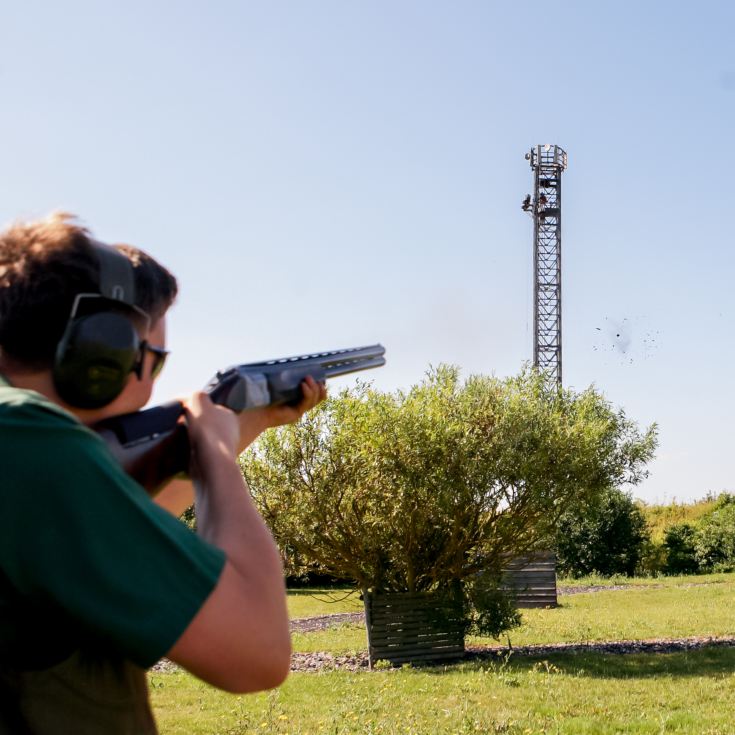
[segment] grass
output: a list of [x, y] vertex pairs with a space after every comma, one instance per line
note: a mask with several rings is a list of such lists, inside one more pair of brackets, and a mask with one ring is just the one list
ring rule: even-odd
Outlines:
[[212, 690], [185, 673], [152, 676], [152, 695], [162, 735], [235, 734], [274, 733], [296, 735], [398, 734], [543, 733], [691, 733], [716, 735], [733, 732], [731, 713], [735, 704], [735, 651], [728, 649], [706, 649], [685, 654], [613, 656], [597, 655], [560, 656], [543, 660], [519, 659], [493, 665], [464, 664], [443, 668], [406, 669], [357, 674], [334, 672], [319, 674], [293, 674], [278, 691], [251, 696], [235, 697]]
[[[507, 632], [513, 646], [562, 642], [573, 643], [623, 639], [638, 640], [649, 638], [735, 635], [735, 606], [729, 603], [735, 596], [735, 575], [719, 574], [683, 577], [605, 580], [613, 583], [629, 585], [628, 589], [559, 596], [560, 607], [550, 610], [524, 610], [522, 627]], [[312, 633], [295, 633], [293, 637], [294, 650], [300, 652], [330, 651], [336, 653], [346, 653], [367, 648], [365, 627], [362, 623], [348, 624]], [[559, 585], [562, 589], [566, 584], [583, 585], [593, 584], [602, 586], [600, 578], [587, 578], [582, 580], [565, 580]], [[323, 609], [317, 599], [310, 601], [305, 597], [300, 603], [300, 611]], [[470, 637], [467, 644], [480, 645], [498, 645], [498, 641], [488, 638]], [[307, 613], [298, 616], [325, 614], [321, 612]]]
[[560, 597], [560, 606], [552, 610], [523, 610], [523, 625], [510, 633], [511, 641], [516, 645], [558, 642], [575, 642], [666, 637], [709, 636], [725, 636], [735, 633], [735, 606], [731, 605], [735, 589], [735, 578], [721, 581], [711, 577], [709, 583], [671, 582], [662, 583], [660, 587], [652, 585], [635, 586], [630, 589], [564, 596]]
[[630, 577], [619, 575], [604, 577], [597, 575], [591, 575], [580, 578], [558, 578], [557, 587], [562, 590], [566, 588], [584, 586], [621, 586], [637, 588], [642, 587], [675, 587], [699, 585], [707, 585], [715, 583], [726, 583], [732, 581], [732, 575], [727, 573], [715, 573], [717, 574], [697, 575], [661, 576]]
[[357, 592], [350, 588], [336, 589], [309, 588], [303, 589], [289, 590], [288, 597], [288, 605], [289, 615], [291, 619], [317, 616], [349, 612], [362, 612], [364, 608]]
[[[524, 733], [688, 733], [700, 735], [735, 732], [731, 714], [735, 706], [735, 648], [705, 648], [684, 653], [615, 655], [595, 654], [555, 654], [536, 659], [509, 655], [505, 661], [461, 664], [446, 667], [403, 669], [352, 674], [347, 672], [295, 673], [275, 692], [238, 697], [218, 692], [184, 673], [151, 674], [152, 698], [162, 735], [286, 733], [293, 735], [411, 734]], [[735, 574], [617, 582], [632, 584], [628, 589], [564, 596], [558, 609], [524, 611], [524, 625], [511, 633], [512, 645], [704, 635], [729, 635], [735, 633]], [[294, 636], [295, 649], [340, 652], [366, 649], [364, 625], [348, 626]], [[322, 590], [313, 596], [302, 591], [288, 597], [293, 618], [362, 609], [357, 596], [330, 603]], [[600, 584], [594, 579], [569, 581], [570, 584]], [[487, 639], [474, 639], [470, 642], [495, 643]]]

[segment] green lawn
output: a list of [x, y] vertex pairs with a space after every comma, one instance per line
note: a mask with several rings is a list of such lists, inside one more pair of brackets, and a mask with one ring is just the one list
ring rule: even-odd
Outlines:
[[[507, 661], [357, 673], [339, 671], [314, 674], [294, 673], [277, 692], [238, 697], [218, 692], [183, 673], [151, 674], [152, 696], [162, 735], [275, 733], [296, 735], [384, 733], [442, 735], [473, 733], [688, 733], [700, 735], [735, 732], [735, 648], [705, 648], [684, 653], [635, 655], [557, 654], [536, 658], [510, 656]], [[735, 635], [735, 574], [700, 577], [637, 581], [630, 589], [560, 597], [562, 606], [554, 610], [524, 611], [524, 626], [510, 633], [513, 644], [713, 635]], [[295, 650], [326, 650], [334, 652], [365, 649], [367, 640], [363, 626], [343, 626], [335, 630], [295, 635]], [[362, 609], [356, 596], [340, 602], [327, 602], [322, 591], [314, 597], [300, 592], [288, 598], [293, 618]], [[473, 639], [471, 643], [494, 641]]]
[[700, 735], [734, 733], [732, 713], [735, 709], [735, 651], [728, 649], [706, 649], [685, 654], [616, 656], [604, 655], [559, 656], [539, 661], [514, 659], [504, 665], [461, 665], [431, 669], [407, 669], [357, 674], [338, 672], [292, 675], [278, 691], [259, 695], [236, 697], [217, 692], [182, 673], [152, 676], [153, 698], [162, 735], [276, 733], [296, 735], [380, 733], [442, 735], [456, 733], [605, 733], [690, 733]]
[[677, 584], [668, 583], [664, 586], [636, 586], [629, 589], [563, 596], [559, 597], [560, 607], [550, 610], [523, 610], [523, 626], [508, 633], [514, 645], [560, 642], [573, 642], [705, 635], [712, 636], [735, 635], [735, 605], [731, 604], [735, 596], [735, 578], [724, 581], [712, 581], [708, 584], [686, 582]]
[[363, 605], [358, 593], [351, 589], [305, 589], [303, 590], [290, 590], [288, 594], [288, 605], [289, 615], [293, 619], [349, 612], [363, 612]]
[[[719, 575], [637, 580], [612, 580], [629, 585], [628, 589], [559, 596], [560, 606], [550, 610], [523, 610], [523, 625], [507, 633], [500, 643], [506, 643], [509, 637], [513, 646], [564, 642], [569, 643], [629, 639], [634, 640], [665, 637], [714, 636], [735, 635], [735, 575]], [[342, 653], [365, 649], [367, 645], [364, 625], [347, 623], [332, 629], [310, 633], [295, 633], [293, 637], [294, 650], [301, 652], [327, 651]], [[307, 595], [301, 595], [299, 617], [324, 614], [322, 604]], [[494, 639], [472, 637], [466, 642], [473, 645], [499, 645]], [[560, 585], [600, 584], [600, 579], [566, 580]], [[361, 603], [356, 596], [341, 603], [345, 605], [351, 600], [355, 610], [361, 610]], [[333, 611], [342, 613], [346, 608]]]

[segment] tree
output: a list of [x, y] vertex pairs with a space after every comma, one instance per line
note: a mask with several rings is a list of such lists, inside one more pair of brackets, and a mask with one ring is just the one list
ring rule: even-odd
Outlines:
[[266, 433], [240, 462], [255, 499], [282, 549], [290, 549], [291, 558], [315, 570], [353, 581], [361, 588], [383, 591], [430, 591], [490, 570], [499, 573], [505, 559], [532, 550], [551, 534], [561, 514], [619, 485], [641, 481], [656, 444], [655, 426], [642, 433], [622, 412], [614, 410], [595, 390], [560, 390], [530, 368], [510, 380], [476, 375], [461, 383], [458, 368], [441, 366], [408, 391], [379, 392], [366, 383], [328, 400], [299, 423]]
[[593, 573], [605, 575], [622, 574], [631, 576], [635, 573], [645, 545], [649, 538], [645, 517], [630, 495], [612, 486], [606, 489], [584, 507], [569, 509], [560, 519], [555, 536], [555, 543], [557, 551], [557, 568], [563, 573], [573, 576], [582, 576]]

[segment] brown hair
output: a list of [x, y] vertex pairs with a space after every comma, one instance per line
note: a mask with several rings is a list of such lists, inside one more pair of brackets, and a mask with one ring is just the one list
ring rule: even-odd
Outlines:
[[[76, 222], [74, 215], [60, 212], [35, 222], [17, 222], [0, 234], [0, 349], [3, 355], [27, 368], [46, 369], [52, 366], [57, 345], [63, 334], [70, 315], [75, 296], [80, 293], [99, 293], [99, 263], [87, 229]], [[116, 245], [117, 249], [129, 258], [133, 267], [135, 280], [136, 304], [155, 321], [161, 317], [174, 301], [178, 289], [175, 277], [145, 252], [128, 245]]]

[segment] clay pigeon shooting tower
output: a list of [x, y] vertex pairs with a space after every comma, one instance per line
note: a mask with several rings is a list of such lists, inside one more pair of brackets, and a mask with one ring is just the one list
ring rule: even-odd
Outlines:
[[522, 204], [522, 209], [531, 215], [534, 223], [534, 346], [533, 363], [536, 368], [546, 373], [561, 386], [562, 382], [562, 279], [561, 256], [561, 176], [567, 165], [567, 153], [557, 145], [536, 145], [526, 156], [534, 173], [534, 194], [526, 197]]

